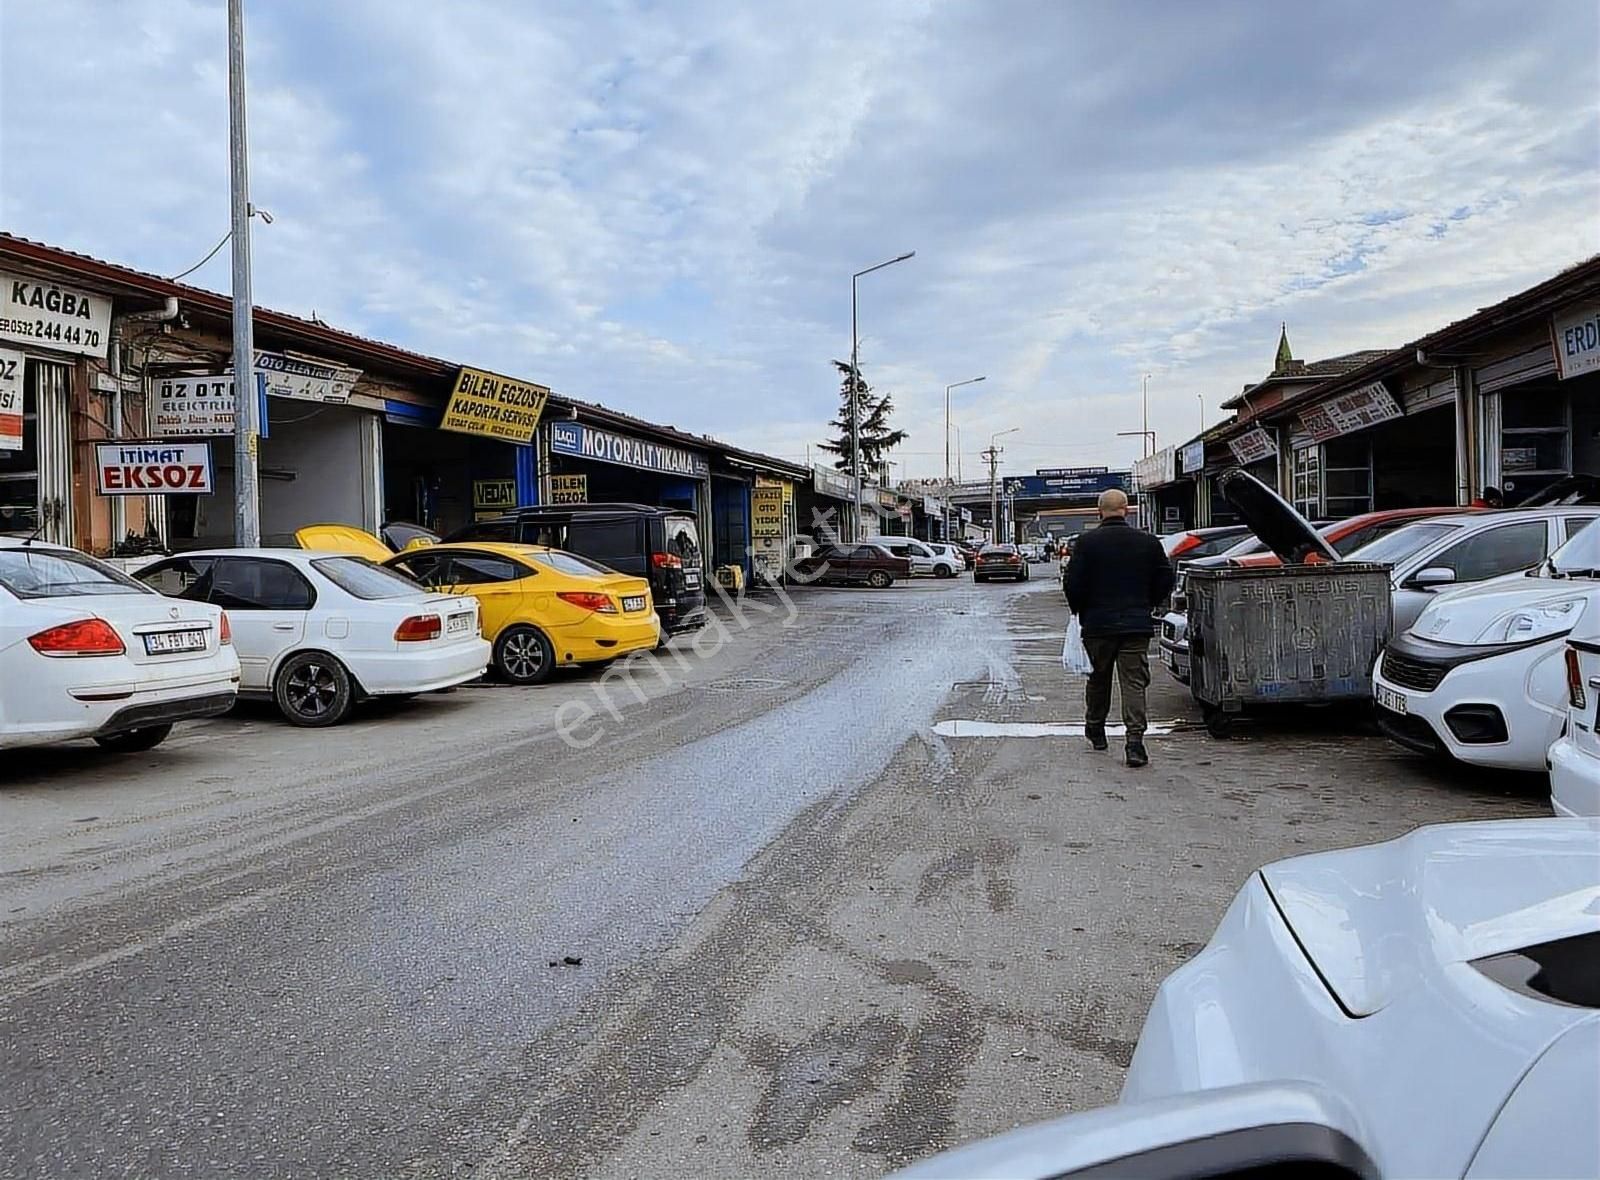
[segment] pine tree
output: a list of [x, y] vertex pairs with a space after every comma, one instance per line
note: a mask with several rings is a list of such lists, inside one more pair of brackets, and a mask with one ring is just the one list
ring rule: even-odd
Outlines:
[[[871, 387], [857, 375], [856, 392], [858, 408], [861, 470], [864, 476], [878, 468], [887, 452], [908, 438], [906, 431], [889, 428], [893, 407], [891, 396], [874, 397]], [[848, 473], [851, 468], [850, 425], [851, 409], [850, 364], [836, 360], [832, 363], [841, 376], [840, 409], [838, 416], [829, 423], [836, 433], [830, 439], [819, 444], [821, 449], [836, 456], [834, 467]]]

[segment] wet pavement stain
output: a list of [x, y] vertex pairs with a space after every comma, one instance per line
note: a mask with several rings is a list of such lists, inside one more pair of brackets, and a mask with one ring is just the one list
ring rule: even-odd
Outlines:
[[790, 1048], [776, 1051], [769, 1045], [752, 1050], [751, 1059], [755, 1064], [769, 1064], [772, 1075], [757, 1105], [747, 1137], [757, 1149], [768, 1149], [798, 1143], [808, 1135], [816, 1122], [839, 1107], [868, 1092], [896, 1056], [906, 1034], [902, 1025], [888, 1017], [875, 1015], [857, 1023], [825, 1027], [808, 1040]]
[[892, 1165], [900, 1166], [949, 1144], [955, 1132], [953, 1109], [982, 1038], [981, 1023], [963, 998], [943, 998], [937, 1007], [914, 1026], [909, 1039], [906, 1064], [899, 1089], [878, 1120], [862, 1128], [851, 1145], [857, 1152], [885, 1156]]

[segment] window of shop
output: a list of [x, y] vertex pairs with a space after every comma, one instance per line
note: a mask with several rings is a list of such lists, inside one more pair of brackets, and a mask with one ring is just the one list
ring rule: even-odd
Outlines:
[[1324, 444], [1322, 451], [1323, 511], [1328, 518], [1341, 519], [1372, 511], [1372, 478], [1371, 447], [1368, 441], [1337, 440]]
[[1518, 504], [1571, 471], [1571, 434], [1567, 398], [1558, 395], [1542, 396], [1530, 395], [1501, 397], [1501, 473], [1508, 504]]
[[1316, 519], [1321, 513], [1321, 448], [1315, 444], [1296, 448], [1292, 456], [1292, 496], [1294, 507], [1308, 519]]

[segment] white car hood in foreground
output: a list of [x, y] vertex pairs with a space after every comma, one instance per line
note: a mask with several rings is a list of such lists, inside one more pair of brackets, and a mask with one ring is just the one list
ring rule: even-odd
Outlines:
[[1297, 858], [1265, 867], [1261, 874], [1296, 939], [1346, 1012], [1359, 1018], [1379, 1011], [1408, 989], [1436, 975], [1441, 967], [1600, 928], [1600, 819], [1539, 819], [1432, 826], [1390, 842]]
[[1551, 602], [1583, 596], [1600, 589], [1600, 583], [1586, 579], [1555, 579], [1518, 573], [1451, 590], [1443, 591], [1424, 609], [1410, 629], [1410, 634], [1420, 639], [1455, 644], [1473, 644], [1490, 624], [1511, 612]]

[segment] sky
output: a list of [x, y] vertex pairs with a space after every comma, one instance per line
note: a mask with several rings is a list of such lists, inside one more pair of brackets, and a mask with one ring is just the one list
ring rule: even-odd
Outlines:
[[[255, 301], [433, 355], [543, 383], [565, 394], [802, 462], [815, 459], [839, 400], [832, 360], [849, 356], [851, 273], [910, 250], [917, 256], [858, 282], [862, 374], [896, 403], [896, 478], [944, 475], [944, 386], [984, 375], [952, 395], [961, 473], [971, 480], [992, 434], [1004, 430], [1002, 471], [1129, 462], [1142, 449], [1143, 387], [1159, 445], [1183, 442], [1219, 417], [1219, 403], [1270, 369], [1281, 322], [1301, 360], [1401, 344], [1600, 251], [1600, 7], [1587, 0], [1258, 2], [1030, 0], [761, 0], [246, 0], [251, 199], [274, 216], [252, 232]], [[226, 11], [222, 0], [3, 0], [0, 4], [0, 229], [170, 276], [195, 264], [229, 227]], [[186, 280], [227, 293], [228, 250]]]

